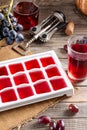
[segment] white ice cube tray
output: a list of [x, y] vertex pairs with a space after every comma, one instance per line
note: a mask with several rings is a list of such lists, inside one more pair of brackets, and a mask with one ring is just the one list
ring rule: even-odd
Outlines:
[[64, 95], [71, 96], [73, 95], [73, 87], [66, 74], [62, 67], [62, 66], [59, 60], [54, 51], [50, 51], [42, 53], [41, 53], [23, 57], [5, 61], [4, 62], [0, 62], [0, 111], [8, 110], [9, 109], [14, 108], [25, 105], [30, 104], [41, 101]]

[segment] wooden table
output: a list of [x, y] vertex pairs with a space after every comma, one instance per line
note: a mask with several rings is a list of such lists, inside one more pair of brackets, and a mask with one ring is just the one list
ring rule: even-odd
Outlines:
[[[65, 123], [65, 126], [66, 130], [87, 130], [87, 79], [86, 81], [78, 83], [79, 84], [74, 84], [75, 88], [77, 88], [78, 89], [72, 97], [64, 99], [59, 103], [57, 103], [53, 106], [48, 109], [44, 112], [37, 116], [43, 115], [47, 115], [51, 117], [55, 120], [59, 119], [63, 119]], [[87, 17], [82, 14], [76, 10], [74, 2], [74, 0], [61, 0], [55, 1], [57, 0], [51, 0], [48, 2], [46, 1], [44, 2], [41, 0], [41, 2], [39, 2], [40, 8], [40, 21], [47, 17], [49, 14], [55, 10], [62, 10], [66, 16], [67, 21], [74, 21], [75, 25], [75, 29], [74, 34], [87, 34]], [[44, 44], [39, 44], [33, 43], [31, 47], [34, 53], [45, 52], [45, 51], [54, 50], [59, 58], [65, 70], [66, 68], [67, 70], [67, 54], [64, 50], [63, 48], [64, 44], [68, 44], [67, 43], [69, 36], [66, 36], [63, 29], [63, 31], [56, 32], [53, 36], [50, 41]], [[21, 126], [20, 130], [46, 130], [49, 128], [47, 127], [38, 125], [36, 122], [38, 117], [35, 118], [35, 119], [30, 122], [26, 122]], [[67, 111], [69, 103], [74, 103], [79, 107], [79, 111], [77, 114], [73, 115], [67, 112], [69, 111]], [[26, 40], [28, 40], [27, 38], [27, 34], [26, 36]], [[15, 130], [18, 130], [18, 128], [15, 128]]]

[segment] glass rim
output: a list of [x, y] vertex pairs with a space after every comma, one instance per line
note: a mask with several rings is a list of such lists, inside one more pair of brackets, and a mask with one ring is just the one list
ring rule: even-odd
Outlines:
[[86, 53], [78, 52], [72, 49], [70, 45], [71, 45], [70, 42], [73, 38], [78, 37], [76, 38], [86, 36], [87, 38], [87, 35], [85, 34], [82, 35], [78, 34], [79, 35], [74, 35], [69, 38], [68, 41], [68, 49], [69, 47], [72, 51], [73, 52], [77, 54], [83, 55], [87, 55], [87, 51]]
[[[27, 16], [31, 16], [38, 12], [39, 12], [39, 5], [38, 7], [35, 3], [27, 1], [26, 2], [27, 2], [35, 4], [33, 5], [37, 7], [37, 10], [32, 13], [28, 14], [22, 13], [17, 12], [15, 8], [16, 8], [17, 4], [20, 3], [20, 0], [19, 2], [16, 3], [13, 7], [13, 12], [15, 12], [20, 15]], [[25, 2], [25, 1], [23, 0], [21, 2], [24, 2]]]

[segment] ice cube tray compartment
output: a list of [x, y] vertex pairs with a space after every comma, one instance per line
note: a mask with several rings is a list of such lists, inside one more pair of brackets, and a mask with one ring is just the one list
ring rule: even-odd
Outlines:
[[35, 69], [36, 68], [40, 68], [40, 67], [39, 63], [37, 59], [32, 59], [32, 60], [24, 62], [25, 65], [27, 70]]
[[57, 67], [56, 66], [52, 66], [50, 67], [45, 69], [46, 73], [49, 79], [50, 78], [54, 76], [61, 76], [61, 74]]
[[35, 71], [29, 72], [29, 74], [31, 78], [32, 82], [39, 81], [37, 80], [45, 79], [44, 73], [40, 70]]
[[2, 67], [0, 67], [0, 76], [7, 76], [8, 74], [7, 68], [4, 66]]
[[6, 90], [0, 93], [1, 98], [2, 102], [3, 103], [15, 101], [17, 100], [17, 97], [15, 92], [14, 89], [9, 89], [7, 90]]
[[20, 99], [23, 99], [34, 95], [34, 93], [31, 87], [32, 86], [25, 86], [23, 87], [17, 88], [17, 89]]
[[12, 87], [12, 85], [11, 81], [9, 77], [0, 77], [0, 90], [10, 87]]
[[49, 65], [55, 64], [55, 62], [53, 58], [54, 57], [49, 56], [47, 57], [40, 58], [40, 60], [42, 64], [43, 67], [45, 67]]
[[13, 77], [13, 78], [15, 85], [25, 84], [26, 82], [26, 84], [30, 82], [29, 81], [26, 75], [27, 74], [22, 73], [14, 76]]
[[10, 64], [9, 67], [11, 74], [14, 74], [18, 72], [24, 71], [24, 69], [22, 63], [16, 63], [14, 64]]
[[62, 66], [54, 51], [50, 51], [42, 53], [31, 55], [32, 56], [27, 56], [10, 60], [6, 61], [0, 63], [0, 111], [2, 111], [17, 107], [45, 100], [52, 98], [61, 96], [65, 94], [68, 96], [72, 96], [73, 94], [73, 87], [66, 74], [62, 67]]

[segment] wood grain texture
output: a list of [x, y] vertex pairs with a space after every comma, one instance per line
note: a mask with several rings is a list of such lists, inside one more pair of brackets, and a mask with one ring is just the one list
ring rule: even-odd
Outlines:
[[[65, 123], [65, 126], [66, 130], [87, 130], [87, 110], [86, 112], [87, 106], [87, 80], [84, 81], [76, 84], [73, 84], [77, 90], [75, 89], [76, 90], [74, 95], [71, 97], [65, 99], [60, 103], [56, 104], [54, 107], [50, 107], [47, 111], [44, 112], [37, 116], [44, 115], [48, 115], [54, 119], [56, 120], [59, 119], [63, 119]], [[40, 21], [42, 20], [50, 14], [51, 14], [52, 11], [57, 10], [62, 10], [66, 16], [67, 20], [70, 21], [74, 21], [75, 25], [75, 29], [74, 34], [87, 34], [87, 17], [83, 15], [76, 9], [74, 0], [70, 0], [64, 1], [66, 0], [57, 1], [59, 0], [47, 2], [42, 0], [41, 1], [39, 0], [39, 4], [42, 4], [40, 10]], [[62, 31], [56, 32], [53, 36], [50, 41], [45, 44], [40, 44], [33, 43], [31, 47], [34, 53], [35, 53], [52, 50], [52, 49], [55, 50], [55, 51], [61, 62], [65, 70], [66, 69], [67, 69], [68, 62], [67, 58], [67, 54], [64, 50], [63, 48], [64, 44], [67, 44], [69, 36], [66, 36], [63, 29]], [[32, 120], [34, 121], [28, 122], [27, 122], [21, 126], [20, 130], [48, 130], [48, 127], [42, 126], [37, 124], [37, 119]], [[75, 103], [79, 108], [79, 112], [75, 115], [74, 115], [67, 111], [69, 103]]]
[[0, 6], [2, 6], [9, 5], [10, 1], [11, 0], [0, 0]]
[[[25, 124], [21, 125], [22, 126], [18, 128], [18, 126], [12, 130], [48, 130], [48, 129], [47, 125], [46, 127], [44, 126], [38, 125], [37, 120], [38, 116], [43, 115], [48, 115], [52, 117], [52, 118], [56, 120], [59, 119], [63, 119], [65, 123], [65, 126], [66, 130], [87, 130], [87, 80], [84, 81], [76, 84], [72, 84], [77, 88], [77, 90], [73, 96], [65, 99], [61, 102], [56, 104], [55, 106], [51, 107], [46, 111], [42, 113], [39, 114], [33, 121], [29, 122], [25, 122]], [[85, 16], [78, 11], [75, 6], [75, 0], [49, 0], [48, 2], [45, 0], [36, 0], [36, 1], [39, 6], [40, 11], [40, 15], [39, 22], [43, 20], [44, 19], [55, 10], [62, 10], [64, 13], [66, 17], [67, 21], [74, 21], [75, 25], [75, 29], [74, 33], [75, 35], [80, 34], [87, 34], [87, 16]], [[57, 31], [50, 40], [46, 43], [42, 44], [38, 44], [38, 42], [36, 42], [32, 43], [31, 48], [32, 52], [35, 53], [43, 52], [51, 50], [54, 50], [59, 58], [62, 64], [64, 69], [67, 69], [68, 64], [67, 55], [63, 48], [64, 45], [67, 44], [69, 38], [70, 37], [65, 35], [64, 30], [60, 30], [62, 31]], [[80, 112], [75, 115], [73, 115], [67, 111], [69, 103], [73, 103], [77, 104], [80, 110], [78, 111]], [[25, 42], [27, 42], [29, 40], [28, 33], [29, 32], [23, 32], [25, 36]]]
[[[80, 119], [76, 118], [74, 119], [63, 119], [65, 123], [65, 129], [68, 130], [76, 130], [77, 127], [77, 130], [86, 130], [87, 128], [87, 126], [84, 124], [87, 124], [87, 119], [85, 118], [78, 118]], [[21, 126], [21, 128], [19, 129], [24, 130], [49, 130], [49, 127], [47, 126], [40, 125], [37, 123], [37, 119], [35, 119], [31, 122], [27, 122], [25, 125]], [[56, 118], [53, 119], [57, 121], [57, 120], [61, 118], [54, 119]], [[16, 130], [16, 129], [17, 128], [13, 129]]]

